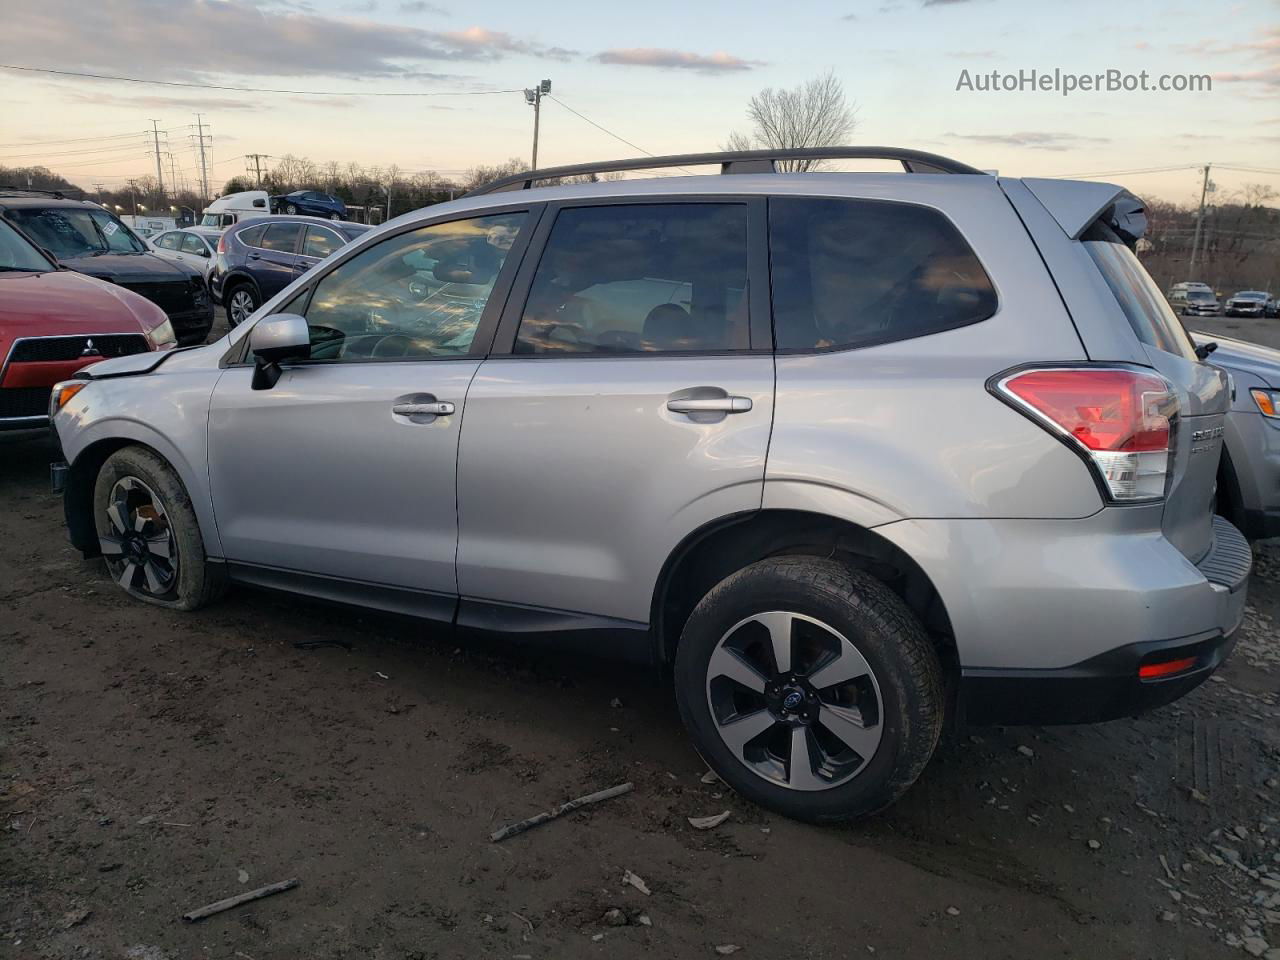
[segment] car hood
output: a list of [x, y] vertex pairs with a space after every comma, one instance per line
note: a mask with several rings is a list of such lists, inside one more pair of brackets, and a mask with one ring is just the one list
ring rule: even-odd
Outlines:
[[70, 271], [52, 271], [42, 273], [0, 274], [0, 340], [8, 336], [50, 336], [80, 332], [93, 333], [135, 332], [150, 329], [166, 319], [158, 307], [136, 294], [108, 283]]
[[1226, 337], [1215, 336], [1195, 331], [1192, 335], [1197, 345], [1215, 341], [1219, 346], [1210, 356], [1208, 362], [1215, 365], [1252, 374], [1262, 380], [1269, 386], [1274, 387], [1280, 383], [1280, 350]]
[[199, 272], [183, 264], [165, 259], [150, 253], [122, 254], [107, 253], [96, 256], [61, 259], [62, 264], [76, 271], [118, 283], [145, 282], [159, 282], [199, 276]]

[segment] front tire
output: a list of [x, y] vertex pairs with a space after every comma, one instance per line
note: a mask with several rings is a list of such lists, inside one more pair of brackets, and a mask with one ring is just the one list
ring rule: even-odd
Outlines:
[[285, 209], [287, 214], [294, 215], [298, 213], [298, 208], [293, 204], [288, 204]]
[[675, 668], [676, 695], [682, 717], [702, 757], [723, 780], [749, 800], [790, 817], [811, 822], [850, 820], [876, 813], [900, 797], [920, 775], [935, 749], [942, 727], [945, 700], [941, 665], [929, 637], [904, 603], [881, 582], [836, 560], [790, 556], [765, 559], [734, 573], [711, 590], [690, 614], [677, 649]]
[[337, 213], [331, 213], [328, 218], [332, 221], [341, 221], [341, 216]]
[[120, 449], [107, 458], [98, 475], [94, 490], [94, 517], [100, 545], [109, 574], [129, 595], [148, 603], [179, 610], [194, 610], [219, 597], [226, 587], [223, 566], [207, 562], [200, 530], [187, 492], [176, 472], [157, 454], [136, 445]]

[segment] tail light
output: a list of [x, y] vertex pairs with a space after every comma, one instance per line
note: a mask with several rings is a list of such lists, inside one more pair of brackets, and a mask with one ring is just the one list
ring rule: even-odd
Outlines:
[[995, 385], [997, 395], [1068, 443], [1092, 466], [1111, 502], [1133, 502], [1164, 498], [1173, 460], [1174, 440], [1173, 426], [1178, 410], [1178, 401], [1169, 382], [1153, 371], [1114, 367], [1092, 366], [1088, 367], [1028, 369], [1002, 377]]
[[219, 236], [218, 245], [217, 243], [216, 253], [220, 255], [225, 253], [226, 245], [226, 236], [225, 233]]

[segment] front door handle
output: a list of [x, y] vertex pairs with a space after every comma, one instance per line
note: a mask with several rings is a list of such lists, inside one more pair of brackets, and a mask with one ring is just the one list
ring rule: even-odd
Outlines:
[[413, 403], [399, 403], [394, 405], [392, 409], [393, 413], [402, 416], [445, 416], [452, 415], [455, 411], [455, 406], [452, 402], [442, 401], [435, 402]]
[[721, 413], [725, 414], [749, 412], [753, 405], [750, 397], [737, 396], [678, 399], [668, 400], [666, 406], [669, 411], [684, 414]]

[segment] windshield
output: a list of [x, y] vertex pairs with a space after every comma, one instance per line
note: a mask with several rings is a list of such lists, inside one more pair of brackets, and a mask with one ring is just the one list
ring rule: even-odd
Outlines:
[[1264, 292], [1256, 291], [1241, 291], [1234, 295], [1236, 299], [1261, 300], [1266, 300], [1268, 295]]
[[0, 220], [0, 271], [47, 272], [52, 269], [50, 264], [40, 252], [33, 247], [30, 242], [7, 223]]
[[82, 208], [26, 208], [9, 210], [8, 216], [39, 244], [60, 259], [94, 256], [109, 253], [143, 253], [147, 249], [123, 224], [105, 211]]
[[1214, 295], [1210, 292], [1197, 290], [1188, 291], [1188, 299], [1192, 300], [1207, 301], [1211, 301], [1215, 299]]

